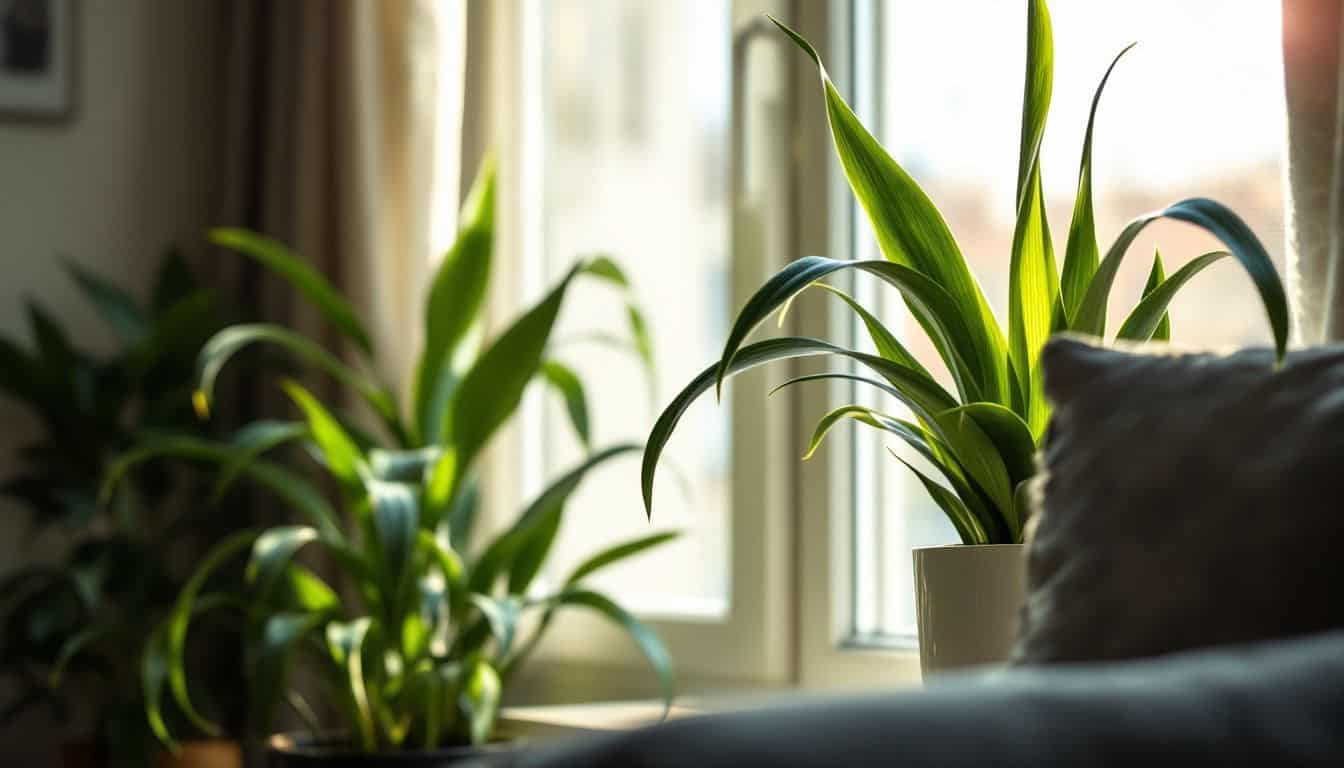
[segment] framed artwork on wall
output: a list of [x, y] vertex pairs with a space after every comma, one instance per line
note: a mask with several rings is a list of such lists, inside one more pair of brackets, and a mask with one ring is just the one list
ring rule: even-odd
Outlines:
[[71, 0], [0, 0], [0, 115], [35, 118], [59, 118], [70, 114], [72, 99], [72, 54], [73, 37]]

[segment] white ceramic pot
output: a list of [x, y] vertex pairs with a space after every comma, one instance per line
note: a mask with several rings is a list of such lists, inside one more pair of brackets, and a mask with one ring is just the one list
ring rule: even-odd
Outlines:
[[1016, 636], [1019, 610], [1025, 601], [1026, 583], [1025, 547], [1020, 544], [952, 545], [917, 548], [913, 549], [914, 575], [921, 668], [926, 677], [931, 673], [968, 667], [997, 664], [1006, 661]]

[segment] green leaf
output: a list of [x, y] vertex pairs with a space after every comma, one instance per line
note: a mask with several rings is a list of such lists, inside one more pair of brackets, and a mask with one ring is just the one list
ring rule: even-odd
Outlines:
[[990, 403], [974, 403], [956, 408], [954, 412], [963, 414], [971, 418], [991, 441], [1002, 459], [1014, 486], [1036, 474], [1035, 459], [1036, 446], [1029, 428], [1021, 418], [1009, 409]]
[[670, 655], [657, 634], [648, 626], [608, 598], [596, 592], [580, 589], [569, 589], [555, 596], [552, 601], [559, 606], [579, 606], [591, 609], [624, 629], [650, 663], [658, 677], [663, 698], [665, 716], [670, 710], [674, 695], [675, 683]]
[[115, 634], [117, 626], [109, 622], [87, 626], [67, 639], [63, 644], [52, 666], [48, 678], [51, 688], [59, 688], [62, 683], [65, 670], [75, 657], [84, 652], [91, 646], [98, 641]]
[[336, 419], [310, 392], [295, 381], [287, 378], [282, 384], [283, 389], [303, 413], [314, 441], [324, 457], [327, 469], [348, 488], [358, 487], [361, 481], [361, 473], [367, 469], [362, 452]]
[[576, 266], [536, 305], [517, 320], [486, 349], [464, 376], [455, 393], [451, 407], [451, 425], [452, 443], [456, 449], [456, 475], [459, 479], [467, 473], [488, 440], [518, 407], [526, 385], [536, 374], [542, 362], [542, 356], [568, 286], [581, 269]]
[[372, 357], [373, 349], [369, 335], [360, 322], [355, 311], [340, 293], [312, 266], [292, 252], [281, 242], [257, 233], [237, 228], [218, 228], [210, 232], [211, 242], [239, 252], [253, 259], [282, 277], [313, 304], [326, 321], [353, 341], [363, 353]]
[[403, 432], [394, 399], [390, 393], [372, 381], [348, 367], [320, 346], [303, 336], [282, 327], [268, 324], [239, 324], [224, 329], [215, 334], [203, 347], [198, 358], [198, 410], [207, 409], [212, 398], [215, 382], [222, 368], [232, 356], [242, 349], [254, 343], [265, 343], [277, 345], [301, 360], [326, 372], [342, 384], [355, 390], [383, 420], [394, 434], [399, 436]]
[[1167, 315], [1167, 308], [1181, 287], [1199, 272], [1231, 254], [1224, 251], [1216, 251], [1201, 255], [1180, 268], [1167, 279], [1163, 279], [1160, 257], [1156, 260], [1142, 299], [1123, 324], [1117, 335], [1118, 339], [1145, 341], [1149, 339], [1166, 340], [1169, 336], [1169, 321]]
[[131, 295], [122, 289], [83, 269], [71, 261], [65, 267], [75, 283], [100, 313], [107, 324], [125, 343], [132, 346], [141, 343], [150, 334], [150, 325], [139, 305]]
[[307, 424], [285, 421], [259, 420], [248, 424], [238, 430], [231, 439], [231, 443], [238, 450], [234, 457], [222, 466], [217, 476], [211, 498], [212, 503], [217, 503], [241, 473], [263, 454], [280, 445], [309, 436], [309, 430]]
[[469, 477], [465, 481], [465, 490], [453, 498], [452, 504], [448, 511], [448, 522], [451, 533], [452, 546], [459, 551], [467, 551], [470, 545], [471, 537], [480, 508], [480, 491], [478, 483]]
[[624, 560], [675, 539], [681, 535], [681, 531], [666, 531], [638, 538], [618, 544], [603, 550], [581, 562], [565, 581], [566, 586], [570, 586], [578, 583], [591, 574], [617, 562]]
[[380, 561], [378, 569], [384, 576], [383, 590], [386, 602], [399, 607], [401, 598], [411, 586], [411, 578], [415, 564], [414, 557], [420, 520], [418, 496], [414, 487], [401, 483], [385, 482], [369, 478], [365, 483], [369, 498]]
[[[307, 612], [325, 612], [340, 608], [341, 600], [330, 586], [312, 571], [292, 562], [285, 570], [284, 578], [273, 602], [284, 610]], [[356, 569], [354, 578], [359, 579], [362, 574]], [[329, 541], [323, 540], [324, 544], [330, 545]]]
[[269, 529], [258, 536], [252, 546], [252, 551], [244, 576], [249, 583], [257, 585], [258, 594], [267, 595], [288, 567], [296, 553], [305, 545], [320, 538], [319, 531], [309, 526], [282, 526]]
[[343, 670], [346, 677], [347, 692], [351, 695], [356, 721], [353, 725], [358, 740], [357, 744], [361, 751], [372, 752], [377, 748], [374, 719], [368, 696], [363, 669], [363, 646], [371, 627], [371, 619], [364, 617], [348, 622], [331, 622], [326, 625], [326, 636], [328, 651], [336, 667]]
[[1058, 277], [1043, 196], [1039, 152], [1052, 91], [1053, 49], [1050, 18], [1044, 0], [1029, 0], [1027, 57], [1017, 189], [1017, 212], [1009, 277], [1009, 318], [1010, 358], [1019, 380], [1018, 387], [1025, 396], [1023, 416], [1034, 429], [1043, 428], [1048, 415], [1040, 369], [1036, 362], [1041, 348], [1051, 333], [1054, 319], [1060, 313]]
[[1013, 485], [1003, 458], [999, 453], [997, 447], [975, 420], [962, 408], [955, 408], [935, 415], [938, 433], [945, 441], [951, 452], [971, 480], [984, 491], [997, 508], [1011, 514]]
[[814, 284], [841, 298], [862, 320], [874, 346], [881, 357], [914, 369], [928, 376], [927, 370], [900, 342], [892, 332], [883, 325], [879, 319], [846, 293], [828, 284], [819, 282]]
[[734, 322], [720, 360], [716, 388], [719, 393], [728, 369], [748, 335], [774, 312], [800, 291], [828, 275], [847, 269], [856, 269], [872, 274], [898, 289], [906, 299], [907, 304], [929, 333], [931, 339], [955, 379], [963, 399], [969, 401], [980, 400], [987, 385], [995, 386], [991, 380], [999, 361], [965, 357], [977, 351], [969, 329], [964, 321], [961, 308], [951, 295], [931, 279], [908, 267], [881, 260], [844, 261], [817, 257], [804, 257], [789, 264], [764, 284], [748, 301]]
[[440, 442], [444, 434], [443, 423], [455, 381], [451, 369], [455, 352], [477, 320], [484, 302], [492, 264], [496, 187], [495, 162], [489, 156], [482, 164], [461, 214], [457, 239], [443, 260], [431, 285], [426, 307], [424, 349], [417, 367], [413, 402], [421, 442], [428, 445]]
[[[1155, 249], [1153, 266], [1149, 274], [1143, 293], [1142, 298], [1147, 298], [1166, 278], [1165, 270], [1158, 250]], [[1162, 317], [1152, 335], [1152, 340], [1165, 341], [1170, 341], [1170, 313], [1164, 312]]]
[[[795, 337], [780, 337], [751, 344], [736, 351], [725, 377], [776, 360], [823, 354], [833, 354], [853, 359], [883, 376], [892, 387], [890, 391], [923, 418], [931, 422], [933, 414], [956, 407], [957, 402], [935, 382], [916, 371], [879, 357], [857, 352], [816, 339]], [[693, 401], [717, 381], [721, 372], [720, 363], [709, 367], [689, 383], [671, 402], [656, 421], [646, 444], [641, 474], [641, 485], [647, 514], [651, 517], [653, 484], [658, 461], [679, 420]]]
[[249, 681], [252, 704], [251, 715], [259, 721], [259, 725], [268, 733], [273, 722], [275, 711], [285, 689], [289, 663], [296, 647], [329, 619], [327, 612], [294, 612], [284, 611], [268, 616], [262, 629], [261, 636], [249, 663], [250, 670]]
[[522, 602], [516, 597], [496, 598], [481, 594], [470, 594], [469, 599], [485, 619], [497, 644], [496, 654], [500, 657], [507, 655], [511, 650]]
[[[130, 470], [147, 461], [158, 458], [174, 458], [202, 461], [228, 466], [238, 461], [243, 449], [205, 439], [182, 435], [167, 435], [160, 437], [149, 437], [142, 439], [136, 448], [121, 455], [111, 462], [105, 472], [99, 502], [105, 504]], [[272, 492], [296, 510], [304, 514], [326, 539], [343, 543], [345, 538], [335, 521], [335, 514], [326, 500], [308, 481], [276, 464], [257, 459], [247, 462], [242, 471], [252, 480]]]
[[69, 380], [72, 376], [75, 353], [64, 330], [59, 323], [39, 306], [31, 302], [26, 302], [26, 308], [32, 334], [40, 357], [47, 372], [55, 379], [49, 383], [68, 388], [73, 382]]
[[152, 732], [159, 741], [170, 746], [176, 745], [163, 715], [162, 700], [163, 689], [168, 677], [169, 657], [166, 640], [166, 626], [160, 625], [147, 638], [140, 665], [140, 681], [146, 719]]
[[643, 312], [636, 304], [631, 303], [627, 305], [627, 320], [635, 351], [643, 364], [647, 375], [651, 378], [655, 375], [656, 367], [653, 344], [647, 321]]
[[1088, 287], [1098, 266], [1099, 250], [1095, 229], [1094, 210], [1092, 196], [1092, 150], [1095, 119], [1101, 96], [1111, 74], [1121, 57], [1136, 45], [1132, 43], [1117, 54], [1103, 76], [1092, 99], [1080, 162], [1079, 179], [1062, 269], [1061, 292], [1067, 321], [1075, 317]]
[[544, 379], [563, 398], [571, 424], [584, 448], [591, 448], [591, 438], [587, 398], [581, 381], [572, 368], [554, 360], [547, 360], [542, 363], [541, 372]]
[[478, 559], [469, 577], [469, 590], [474, 593], [489, 594], [496, 579], [505, 569], [509, 569], [509, 592], [522, 595], [540, 569], [548, 553], [563, 514], [564, 504], [588, 472], [607, 461], [639, 449], [637, 444], [622, 444], [601, 450], [589, 456], [577, 466], [555, 480], [534, 500], [510, 528], [493, 541]]
[[1278, 359], [1282, 360], [1288, 342], [1289, 320], [1286, 296], [1278, 274], [1264, 247], [1249, 228], [1235, 213], [1215, 201], [1204, 198], [1191, 198], [1172, 205], [1163, 210], [1136, 218], [1124, 228], [1099, 266], [1072, 325], [1073, 330], [1097, 336], [1104, 335], [1105, 319], [1109, 294], [1121, 262], [1129, 246], [1145, 226], [1159, 218], [1169, 218], [1199, 226], [1220, 239], [1238, 260], [1251, 278], [1260, 296], [1272, 329]]
[[489, 740], [499, 709], [502, 693], [502, 686], [498, 673], [492, 665], [482, 660], [476, 663], [465, 681], [460, 694], [459, 706], [467, 713], [469, 725], [469, 734], [472, 744], [483, 744]]
[[199, 729], [212, 736], [219, 733], [219, 727], [206, 720], [196, 709], [190, 699], [186, 678], [185, 663], [185, 647], [188, 628], [192, 616], [197, 595], [209, 576], [223, 564], [244, 550], [252, 546], [257, 537], [255, 531], [245, 530], [226, 537], [209, 553], [182, 587], [166, 625], [166, 640], [167, 674], [170, 689], [178, 705], [190, 721]]
[[957, 495], [935, 482], [903, 459], [896, 456], [919, 480], [929, 495], [952, 523], [963, 543], [969, 545], [990, 543], [989, 537], [971, 512]]
[[[890, 261], [912, 268], [943, 289], [956, 305], [955, 315], [966, 326], [965, 346], [959, 344], [956, 351], [973, 367], [974, 379], [982, 391], [982, 399], [1007, 403], [1010, 394], [1004, 339], [991, 310], [939, 211], [915, 181], [892, 159], [858, 119], [831, 82], [815, 50], [803, 37], [772, 18], [816, 63], [823, 88], [834, 145], [852, 189], [869, 218], [883, 255]], [[911, 311], [930, 335], [935, 337], [934, 323], [948, 320], [947, 316], [930, 314], [912, 304]], [[947, 349], [938, 349], [947, 361]]]
[[802, 459], [806, 460], [810, 459], [819, 447], [830, 430], [837, 424], [846, 419], [856, 420], [879, 429], [883, 427], [882, 422], [876, 417], [879, 415], [889, 417], [865, 406], [852, 404], [839, 407], [823, 415], [816, 425], [807, 450]]

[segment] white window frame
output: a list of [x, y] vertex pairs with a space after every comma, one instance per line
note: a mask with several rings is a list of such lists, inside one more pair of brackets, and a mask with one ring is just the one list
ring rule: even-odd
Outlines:
[[[737, 377], [730, 391], [733, 457], [730, 535], [730, 609], [724, 618], [640, 614], [650, 620], [673, 653], [681, 695], [801, 685], [818, 688], [908, 684], [919, 679], [917, 654], [909, 647], [891, 649], [853, 643], [852, 578], [853, 441], [834, 439], [808, 463], [799, 460], [816, 416], [855, 396], [849, 385], [794, 387], [790, 396], [763, 397], [767, 387], [797, 373], [825, 370], [828, 361], [810, 359], [775, 364]], [[783, 87], [767, 98], [751, 90], [755, 69], [747, 75], [748, 87], [734, 94], [732, 301], [736, 309], [779, 267], [806, 254], [824, 254], [842, 258], [853, 253], [856, 208], [832, 149], [814, 66], [781, 35], [757, 34], [743, 43], [752, 67], [769, 67]], [[472, 5], [469, 17], [468, 90], [486, 95], [466, 107], [463, 168], [474, 168], [489, 136], [499, 163], [500, 185], [492, 321], [496, 327], [541, 291], [543, 274], [540, 90], [531, 74], [540, 68], [542, 0], [493, 0]], [[574, 612], [558, 619], [511, 694], [520, 703], [648, 697], [657, 691], [646, 662], [623, 635], [600, 620]], [[839, 87], [846, 88], [854, 69], [851, 42], [856, 14], [876, 13], [877, 0], [734, 0], [733, 38], [768, 11], [786, 20], [816, 43]], [[542, 441], [521, 441], [518, 435], [541, 429], [539, 406], [534, 400], [488, 450], [484, 470], [486, 524], [505, 525], [525, 501], [522, 488], [539, 488], [541, 477], [519, 477], [519, 467], [541, 467], [533, 452]], [[786, 332], [846, 342], [853, 319], [832, 300], [800, 300]], [[760, 221], [759, 233], [745, 231], [746, 221]], [[734, 61], [735, 86], [743, 81]], [[744, 122], [752, 133], [739, 139]], [[864, 65], [879, 73], [876, 59]]]

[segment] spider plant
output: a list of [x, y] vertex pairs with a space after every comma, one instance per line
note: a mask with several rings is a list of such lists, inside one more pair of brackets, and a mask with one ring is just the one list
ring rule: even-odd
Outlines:
[[[551, 332], [568, 289], [580, 278], [608, 283], [626, 299], [631, 335], [626, 343], [647, 363], [651, 361], [644, 317], [630, 300], [628, 279], [614, 262], [602, 256], [574, 266], [544, 297], [474, 355], [492, 259], [496, 177], [489, 162], [483, 167], [462, 212], [459, 234], [428, 291], [424, 342], [409, 410], [401, 410], [394, 392], [371, 375], [374, 347], [351, 305], [321, 276], [276, 241], [240, 230], [217, 230], [212, 239], [258, 261], [289, 280], [343, 336], [365, 366], [353, 367], [299, 334], [273, 324], [226, 327], [206, 343], [200, 355], [196, 406], [208, 413], [218, 372], [237, 351], [250, 344], [272, 344], [325, 372], [355, 395], [380, 421], [381, 435], [369, 435], [294, 379], [282, 383], [301, 420], [252, 423], [227, 442], [180, 436], [147, 441], [123, 457], [106, 482], [112, 489], [130, 468], [160, 456], [217, 463], [221, 488], [244, 476], [272, 492], [305, 519], [299, 524], [235, 533], [203, 561], [145, 652], [143, 670], [147, 717], [161, 740], [172, 743], [165, 722], [163, 688], [197, 728], [214, 729], [196, 710], [182, 662], [195, 616], [216, 609], [240, 611], [258, 724], [267, 727], [282, 700], [316, 727], [311, 708], [289, 675], [298, 663], [318, 674], [324, 701], [335, 702], [352, 749], [373, 752], [483, 743], [492, 736], [503, 688], [536, 646], [558, 609], [587, 608], [623, 627], [652, 664], [669, 702], [672, 682], [668, 655], [652, 629], [584, 582], [593, 572], [672, 539], [673, 532], [656, 533], [600, 551], [556, 583], [538, 580], [574, 490], [592, 469], [639, 448], [631, 443], [591, 450], [579, 464], [551, 482], [503, 532], [473, 549], [470, 542], [480, 500], [475, 472], [484, 445], [513, 415], [530, 381], [543, 381], [560, 393], [579, 439], [590, 442], [589, 407], [578, 374], [552, 355]], [[341, 505], [333, 506], [304, 474], [263, 454], [285, 444], [300, 445], [335, 486]], [[242, 596], [211, 590], [212, 574], [224, 564], [245, 558], [248, 588]], [[303, 549], [319, 550], [340, 580], [333, 583], [295, 558]]]
[[[163, 541], [175, 540], [174, 554], [188, 557], [210, 545], [216, 526], [193, 515], [184, 498], [205, 480], [199, 474], [165, 469], [144, 473], [122, 487], [110, 503], [100, 508], [97, 499], [102, 474], [113, 459], [145, 435], [167, 430], [207, 435], [208, 425], [197, 423], [189, 404], [196, 351], [223, 322], [216, 297], [202, 287], [180, 252], [168, 251], [159, 264], [148, 301], [140, 301], [119, 286], [74, 264], [68, 265], [69, 276], [117, 341], [105, 354], [86, 349], [56, 314], [34, 301], [27, 304], [32, 347], [0, 337], [0, 393], [31, 411], [42, 431], [19, 448], [16, 468], [0, 485], [0, 493], [26, 512], [30, 534], [58, 537], [64, 545], [57, 561], [43, 560], [16, 568], [0, 579], [0, 671], [14, 697], [0, 705], [0, 725], [42, 704], [59, 713], [87, 709], [97, 726], [93, 738], [99, 750], [116, 761], [144, 760], [153, 741], [141, 719], [124, 715], [138, 710], [136, 677], [120, 661], [137, 653], [145, 638], [144, 619], [167, 614], [190, 568], [163, 548]], [[241, 702], [241, 691], [222, 680], [213, 699], [226, 709]]]
[[[845, 405], [822, 416], [811, 439], [810, 455], [831, 427], [847, 418], [890, 433], [907, 443], [941, 475], [941, 483], [907, 463], [967, 544], [1022, 542], [1026, 515], [1024, 484], [1035, 473], [1034, 457], [1050, 413], [1043, 393], [1040, 352], [1047, 337], [1060, 330], [1105, 337], [1109, 293], [1129, 246], [1148, 223], [1165, 218], [1191, 223], [1215, 235], [1228, 249], [1199, 256], [1167, 277], [1160, 257], [1155, 255], [1146, 291], [1115, 335], [1131, 341], [1168, 337], [1167, 308], [1182, 285], [1204, 269], [1229, 255], [1242, 265], [1257, 289], [1272, 328], [1277, 355], [1282, 359], [1289, 329], [1283, 285], [1262, 245], [1237, 214], [1211, 199], [1191, 198], [1131, 220], [1101, 258], [1095, 232], [1092, 196], [1092, 141], [1096, 111], [1108, 76], [1128, 47], [1115, 57], [1095, 92], [1084, 138], [1075, 203], [1061, 269], [1058, 273], [1042, 195], [1040, 149], [1051, 95], [1053, 62], [1051, 22], [1045, 0], [1027, 0], [1027, 57], [1016, 192], [1016, 223], [1011, 247], [1008, 324], [1002, 330], [935, 204], [862, 125], [829, 78], [816, 51], [801, 35], [775, 22], [817, 65], [834, 146], [853, 193], [867, 214], [884, 260], [849, 260], [809, 257], [794, 261], [768, 280], [738, 313], [719, 361], [702, 372], [671, 402], [652, 429], [643, 459], [642, 486], [646, 511], [650, 516], [655, 472], [662, 450], [686, 408], [702, 393], [742, 370], [787, 358], [822, 355], [846, 358], [867, 371], [826, 373], [789, 379], [779, 387], [839, 378], [878, 388], [909, 409], [912, 420], [857, 405]], [[876, 350], [874, 355], [814, 338], [782, 337], [746, 344], [748, 336], [774, 311], [784, 312], [794, 296], [813, 285], [825, 287], [860, 316]], [[818, 281], [848, 269], [866, 273], [898, 291], [950, 373], [956, 389], [947, 390], [866, 307], [835, 287]]]

